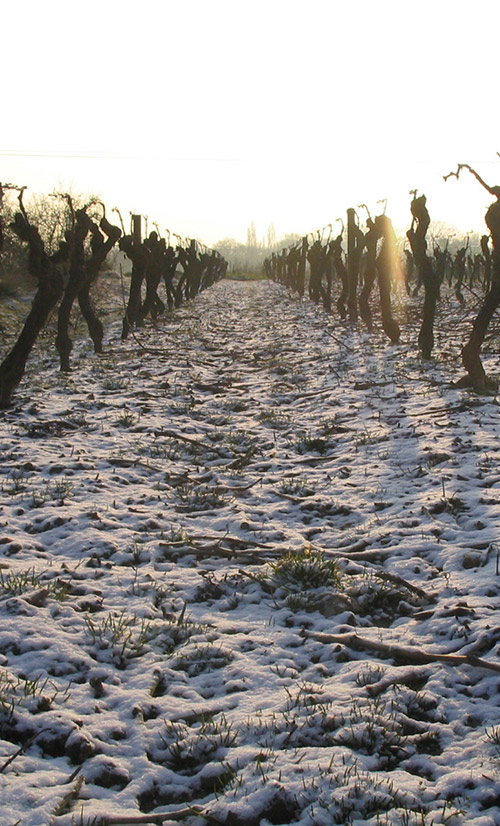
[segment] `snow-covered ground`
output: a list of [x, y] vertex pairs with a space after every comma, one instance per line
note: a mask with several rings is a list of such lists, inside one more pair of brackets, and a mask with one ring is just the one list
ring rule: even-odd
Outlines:
[[[340, 322], [274, 284], [224, 280], [161, 322], [121, 343], [119, 319], [109, 328], [105, 356], [95, 357], [80, 325], [70, 375], [60, 374], [54, 349], [39, 346], [11, 409], [0, 418], [0, 825], [154, 823], [178, 818], [190, 824], [219, 823], [227, 826], [369, 824], [493, 826], [500, 823], [500, 457], [498, 403], [451, 386], [461, 374], [459, 354], [469, 325], [448, 310], [441, 312], [435, 362], [423, 364], [416, 353], [417, 315], [404, 321], [401, 345]], [[497, 372], [498, 356], [490, 349], [486, 367]]]

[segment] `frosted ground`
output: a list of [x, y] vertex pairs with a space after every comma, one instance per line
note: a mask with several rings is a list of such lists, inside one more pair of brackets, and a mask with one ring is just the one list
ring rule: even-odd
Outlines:
[[[231, 826], [365, 824], [493, 826], [500, 823], [500, 472], [498, 401], [454, 388], [469, 319], [442, 305], [435, 362], [422, 365], [416, 349], [417, 317], [404, 320], [401, 345], [390, 345], [381, 332], [346, 327], [316, 307], [267, 282], [243, 284], [224, 280], [158, 324], [121, 343], [119, 319], [108, 321], [106, 355], [95, 357], [80, 325], [75, 336], [74, 373], [62, 375], [48, 337], [33, 355], [13, 407], [0, 418], [0, 825], [23, 826], [182, 822]], [[486, 368], [499, 372], [494, 339], [486, 350]]]

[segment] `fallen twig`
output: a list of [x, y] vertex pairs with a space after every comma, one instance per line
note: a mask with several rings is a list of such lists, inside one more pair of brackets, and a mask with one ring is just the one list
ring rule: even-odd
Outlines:
[[[157, 814], [127, 815], [111, 815], [93, 816], [91, 822], [100, 826], [117, 826], [137, 824], [161, 824], [168, 821], [175, 821], [182, 820], [189, 816], [200, 816], [204, 817], [203, 810], [199, 807], [193, 806], [179, 810]], [[52, 822], [57, 824], [57, 817]]]
[[160, 547], [172, 548], [172, 552], [179, 554], [192, 555], [200, 559], [211, 556], [221, 556], [229, 559], [254, 560], [256, 564], [266, 562], [269, 558], [271, 552], [274, 559], [278, 556], [278, 552], [269, 551], [263, 554], [255, 550], [240, 548], [223, 547], [223, 540], [218, 540], [213, 542], [202, 545], [200, 545], [193, 541], [190, 542], [189, 546], [185, 543], [181, 543], [181, 547], [175, 546], [179, 543], [160, 543]]
[[[275, 551], [275, 549], [267, 544], [248, 539], [226, 534], [220, 536], [205, 534], [207, 535], [186, 536], [184, 539], [173, 542], [159, 542], [160, 546], [167, 547], [173, 545], [177, 545], [184, 546], [193, 543], [204, 541], [211, 544], [224, 542], [229, 545], [233, 545], [239, 549], [243, 549], [249, 546], [266, 550]], [[198, 546], [201, 547], [208, 547], [206, 546]]]
[[122, 468], [141, 467], [153, 472], [158, 473], [164, 472], [162, 469], [147, 462], [137, 459], [128, 459], [121, 457], [114, 457], [112, 456], [107, 458], [107, 462], [112, 466]]
[[418, 597], [427, 601], [431, 600], [433, 597], [424, 590], [414, 585], [403, 578], [385, 571], [374, 571], [375, 576], [383, 580], [390, 582], [395, 585], [401, 586], [417, 595]]
[[359, 651], [371, 651], [387, 657], [407, 663], [422, 664], [437, 662], [454, 666], [463, 664], [494, 671], [500, 674], [500, 664], [490, 662], [471, 655], [449, 654], [442, 654], [391, 644], [387, 644], [364, 638], [354, 634], [344, 634], [330, 635], [319, 632], [311, 633], [305, 632], [306, 636], [312, 639], [329, 644], [340, 644]]
[[76, 780], [74, 785], [66, 795], [64, 795], [57, 805], [53, 813], [53, 817], [56, 817], [65, 813], [70, 803], [78, 797], [81, 788], [84, 782], [84, 778], [80, 775]]
[[366, 687], [368, 694], [373, 697], [377, 697], [391, 687], [398, 685], [404, 685], [411, 688], [420, 685], [425, 684], [431, 675], [431, 671], [423, 667], [416, 668], [412, 666], [409, 670], [404, 670], [402, 674], [393, 674], [386, 676], [374, 683], [368, 683]]
[[0, 773], [2, 773], [15, 759], [26, 751], [40, 735], [49, 729], [45, 728], [39, 731], [34, 735], [30, 738], [0, 766]]
[[185, 436], [174, 431], [169, 429], [162, 429], [161, 435], [180, 440], [204, 450], [214, 450], [214, 446], [212, 445], [194, 438]]
[[253, 444], [244, 454], [239, 456], [234, 460], [224, 466], [226, 470], [227, 469], [234, 469], [238, 470], [241, 469], [247, 465], [257, 451], [257, 447]]

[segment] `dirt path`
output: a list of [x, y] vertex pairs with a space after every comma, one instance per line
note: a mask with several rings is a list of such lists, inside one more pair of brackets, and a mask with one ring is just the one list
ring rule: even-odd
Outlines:
[[[500, 514], [497, 404], [451, 388], [459, 353], [426, 366], [417, 358], [411, 325], [399, 347], [388, 344], [382, 334], [344, 328], [308, 301], [301, 303], [274, 284], [223, 281], [173, 316], [121, 343], [117, 322], [100, 359], [82, 339], [75, 348], [75, 373], [60, 375], [54, 353], [38, 352], [18, 395], [19, 406], [0, 418], [2, 500], [0, 506], [0, 764], [17, 755], [0, 773], [0, 795], [8, 803], [2, 826], [89, 823], [104, 815], [114, 818], [200, 805], [218, 822], [256, 826], [263, 817], [272, 823], [411, 823], [437, 822], [465, 805], [467, 824], [494, 824], [494, 793], [484, 785], [485, 761], [495, 748], [484, 732], [498, 720], [498, 674], [452, 661], [414, 663], [376, 646], [382, 643], [437, 654], [476, 655], [495, 663], [498, 642], [497, 527]], [[372, 641], [371, 651], [356, 645], [359, 637]]]

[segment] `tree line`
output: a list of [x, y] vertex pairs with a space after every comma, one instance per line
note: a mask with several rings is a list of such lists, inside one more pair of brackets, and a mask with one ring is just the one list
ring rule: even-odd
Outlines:
[[[35, 287], [33, 302], [18, 338], [0, 365], [0, 409], [10, 406], [13, 394], [22, 379], [30, 353], [52, 313], [57, 309], [55, 346], [59, 355], [61, 371], [70, 371], [73, 342], [69, 333], [71, 313], [76, 302], [85, 321], [96, 353], [102, 353], [104, 329], [92, 299], [92, 289], [103, 269], [108, 255], [115, 246], [130, 260], [132, 266], [128, 299], [123, 317], [121, 337], [124, 341], [135, 327], [141, 327], [148, 316], [154, 320], [167, 309], [173, 310], [223, 277], [227, 269], [227, 262], [218, 251], [209, 249], [194, 239], [183, 239], [174, 233], [175, 247], [171, 242], [169, 230], [167, 238], [161, 236], [158, 227], [142, 238], [142, 216], [133, 214], [129, 233], [125, 229], [123, 220], [118, 210], [119, 225], [107, 218], [105, 205], [97, 198], [79, 205], [69, 193], [58, 195], [64, 206], [48, 217], [43, 210], [37, 219], [29, 215], [23, 200], [26, 187], [0, 183], [0, 256], [7, 252], [12, 263], [17, 249], [19, 265], [19, 244], [27, 250], [25, 268]], [[17, 210], [6, 206], [6, 193], [17, 192]], [[162, 283], [164, 287], [164, 301], [158, 290]]]
[[[422, 319], [418, 337], [419, 350], [424, 359], [430, 359], [434, 346], [434, 326], [437, 306], [444, 283], [452, 287], [459, 304], [464, 305], [463, 289], [467, 280], [469, 286], [480, 285], [483, 295], [479, 311], [473, 323], [471, 332], [462, 349], [462, 361], [467, 373], [456, 385], [470, 387], [479, 392], [497, 392], [498, 382], [486, 374], [481, 359], [481, 350], [492, 318], [500, 303], [500, 187], [488, 185], [469, 164], [459, 164], [456, 171], [443, 176], [446, 181], [450, 176], [458, 177], [466, 169], [488, 193], [495, 199], [486, 212], [485, 221], [488, 231], [480, 238], [480, 251], [472, 255], [468, 241], [452, 254], [446, 242], [443, 248], [438, 242], [430, 249], [428, 238], [430, 222], [426, 196], [412, 191], [410, 204], [411, 224], [406, 234], [408, 246], [401, 261], [396, 235], [391, 220], [384, 212], [372, 218], [366, 206], [367, 216], [363, 230], [355, 208], [347, 209], [347, 228], [343, 223], [339, 234], [334, 238], [332, 225], [327, 239], [308, 235], [266, 258], [263, 266], [268, 277], [283, 284], [303, 297], [306, 292], [312, 301], [322, 304], [328, 312], [336, 311], [340, 318], [355, 322], [359, 315], [369, 330], [373, 329], [371, 295], [376, 282], [383, 330], [392, 342], [397, 343], [400, 338], [400, 327], [393, 313], [392, 298], [395, 280], [402, 281], [408, 293], [424, 291]], [[347, 251], [343, 246], [345, 235], [347, 239]]]

